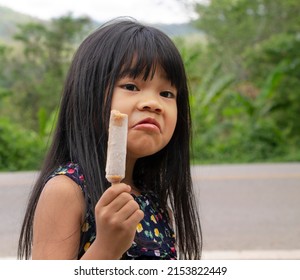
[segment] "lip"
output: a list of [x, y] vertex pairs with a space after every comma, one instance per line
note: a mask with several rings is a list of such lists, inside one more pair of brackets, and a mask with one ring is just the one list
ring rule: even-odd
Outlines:
[[149, 117], [140, 121], [133, 126], [133, 128], [136, 128], [158, 130], [160, 133], [161, 131], [161, 129], [160, 124], [153, 118]]

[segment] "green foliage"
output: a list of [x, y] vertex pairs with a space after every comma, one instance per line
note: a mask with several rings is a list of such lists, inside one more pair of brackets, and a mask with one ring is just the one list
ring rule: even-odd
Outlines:
[[36, 22], [40, 22], [40, 20], [32, 17], [12, 10], [6, 7], [2, 7], [0, 3], [0, 37], [3, 42], [7, 43], [12, 44], [13, 42], [12, 38], [14, 33], [17, 32], [17, 25], [35, 21]]
[[10, 72], [10, 76], [14, 81], [11, 86], [12, 94], [10, 99], [12, 106], [18, 108], [17, 113], [13, 116], [13, 120], [24, 125], [26, 127], [38, 131], [39, 129], [39, 119], [38, 115], [41, 107], [45, 112], [48, 117], [58, 106], [63, 84], [70, 61], [74, 51], [78, 44], [87, 32], [87, 28], [91, 23], [88, 18], [73, 18], [70, 14], [57, 19], [53, 19], [50, 25], [46, 25], [36, 22], [32, 22], [19, 26], [19, 31], [15, 36], [15, 40], [22, 44], [21, 54], [17, 54], [10, 60], [13, 67]]
[[50, 115], [51, 116], [47, 116], [46, 110], [44, 108], [40, 108], [38, 114], [39, 125], [39, 129], [38, 133], [40, 137], [49, 137], [52, 133], [55, 126], [57, 122], [58, 113], [57, 111], [53, 111]]
[[[299, 120], [300, 104], [300, 37], [295, 34], [276, 34], [255, 47], [255, 52], [248, 50], [244, 55], [246, 64], [250, 74], [260, 88], [266, 79], [275, 85], [272, 96], [273, 104], [271, 109], [276, 109], [277, 113], [272, 115], [275, 121], [276, 121], [280, 129], [285, 129], [289, 128], [290, 132], [288, 136], [296, 141], [300, 138], [300, 124]], [[273, 81], [267, 76], [269, 72], [274, 73]]]
[[[233, 91], [234, 83], [233, 77], [227, 76], [218, 78], [219, 65], [213, 65], [204, 80], [211, 82], [200, 87], [199, 93], [202, 93], [197, 102], [191, 102], [192, 106], [194, 126], [194, 144], [193, 149], [195, 162], [243, 162], [264, 161], [276, 156], [281, 156], [285, 154], [286, 137], [289, 131], [288, 129], [281, 130], [271, 116], [278, 108], [274, 102], [273, 96], [276, 92], [276, 89], [283, 74], [277, 68], [268, 78], [260, 94], [255, 97], [246, 96], [243, 92]], [[214, 81], [209, 77], [215, 77]], [[211, 90], [210, 84], [214, 85]], [[237, 84], [234, 88], [238, 89]]]
[[201, 54], [197, 59], [197, 66], [192, 73], [198, 73], [191, 87], [193, 92], [192, 105], [194, 126], [193, 149], [196, 162], [244, 162], [282, 160], [300, 160], [300, 124], [299, 120], [300, 106], [300, 49], [299, 40], [300, 20], [299, 16], [300, 8], [299, 1], [259, 0], [248, 1], [244, 0], [211, 0], [208, 5], [197, 4], [195, 8], [200, 18], [193, 23], [204, 32], [207, 37], [205, 48], [201, 48]]
[[45, 151], [45, 143], [44, 139], [40, 137], [37, 133], [33, 131], [27, 130], [18, 125], [13, 123], [6, 119], [0, 119], [0, 170], [5, 171], [28, 170], [36, 170], [40, 168], [42, 158]]
[[[191, 94], [190, 98], [193, 126], [193, 159], [195, 163], [278, 161], [300, 161], [300, 39], [299, 35], [300, 25], [300, 6], [297, 0], [280, 1], [276, 0], [211, 0], [207, 6], [198, 4], [195, 8], [200, 17], [194, 23], [207, 37], [191, 35], [174, 39], [182, 55], [186, 68]], [[39, 167], [56, 121], [60, 94], [68, 67], [75, 48], [88, 31], [91, 22], [85, 18], [76, 18], [69, 15], [53, 20], [49, 25], [33, 22], [22, 25], [14, 38], [20, 43], [16, 48], [0, 45], [0, 170], [16, 170], [35, 169]]]
[[30, 22], [19, 26], [19, 31], [14, 37], [19, 43], [17, 48], [8, 47], [4, 45], [0, 46], [0, 149], [0, 170], [11, 170], [34, 169], [38, 168], [56, 120], [58, 106], [63, 84], [70, 61], [76, 47], [88, 31], [86, 30], [92, 25], [89, 18], [73, 18], [70, 14], [53, 20], [48, 25], [38, 22]]
[[298, 0], [290, 0], [286, 1], [276, 0], [255, 0], [251, 1], [245, 0], [211, 0], [209, 5], [197, 4], [195, 8], [199, 15], [199, 19], [194, 22], [196, 26], [206, 33], [211, 51], [217, 56], [222, 57], [224, 71], [229, 71], [234, 73], [237, 78], [244, 79], [247, 75], [247, 70], [243, 66], [243, 53], [248, 48], [252, 48], [252, 46], [268, 39], [275, 34], [298, 34], [300, 26], [300, 6]]

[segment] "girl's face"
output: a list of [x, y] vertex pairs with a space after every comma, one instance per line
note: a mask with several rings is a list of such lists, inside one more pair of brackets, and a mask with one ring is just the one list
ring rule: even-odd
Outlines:
[[112, 109], [117, 110], [128, 115], [128, 129], [127, 152], [127, 158], [135, 159], [154, 154], [166, 146], [170, 140], [174, 132], [177, 120], [177, 89], [170, 83], [161, 67], [157, 66], [156, 71], [152, 79], [148, 78], [145, 82], [142, 75], [136, 78], [126, 77], [122, 78], [116, 82], [114, 89], [112, 100]]

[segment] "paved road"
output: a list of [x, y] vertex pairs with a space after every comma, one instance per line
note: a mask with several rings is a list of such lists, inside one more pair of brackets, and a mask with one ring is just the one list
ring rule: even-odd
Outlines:
[[[235, 252], [233, 256], [239, 258], [285, 258], [293, 258], [300, 259], [300, 164], [257, 164], [251, 165], [209, 166], [202, 166], [194, 168], [194, 182], [198, 195], [200, 212], [202, 219], [204, 242], [204, 250], [221, 252], [218, 256], [231, 257], [225, 253], [231, 251]], [[213, 258], [217, 257], [214, 253]]]
[[[204, 241], [204, 259], [300, 259], [300, 164], [254, 164], [252, 165], [223, 165], [197, 166], [193, 168], [193, 180], [200, 212]], [[23, 214], [31, 187], [37, 175], [37, 172], [19, 172], [15, 173], [0, 173], [0, 258], [15, 258], [16, 252], [18, 235]]]

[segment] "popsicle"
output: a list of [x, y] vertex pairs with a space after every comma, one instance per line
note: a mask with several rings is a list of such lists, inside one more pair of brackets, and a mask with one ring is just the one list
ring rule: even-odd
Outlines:
[[112, 184], [119, 183], [125, 176], [126, 154], [127, 142], [128, 120], [128, 116], [125, 114], [123, 114], [116, 110], [112, 110], [111, 112], [109, 124], [109, 131], [107, 152], [106, 171], [106, 179]]

